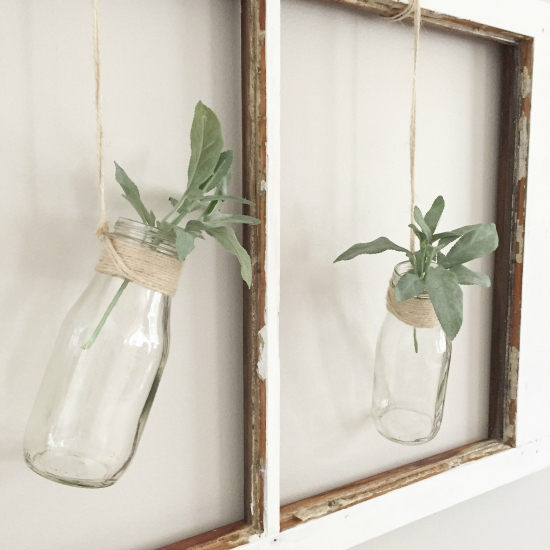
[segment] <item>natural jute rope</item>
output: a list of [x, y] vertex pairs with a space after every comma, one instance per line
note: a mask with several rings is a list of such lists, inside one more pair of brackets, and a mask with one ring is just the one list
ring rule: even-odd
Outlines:
[[[410, 0], [410, 2], [401, 12], [394, 16], [387, 18], [394, 21], [401, 21], [409, 17], [413, 14], [414, 30], [413, 75], [410, 126], [410, 135], [409, 139], [410, 151], [410, 192], [411, 196], [410, 207], [410, 223], [414, 225], [415, 187], [415, 167], [416, 145], [416, 121], [417, 99], [416, 83], [417, 81], [417, 66], [421, 20], [421, 11], [420, 0]], [[410, 235], [410, 250], [414, 252], [415, 246], [415, 234], [411, 228]]]
[[[411, 195], [410, 212], [411, 224], [414, 223], [415, 189], [416, 126], [417, 94], [416, 86], [417, 78], [417, 66], [421, 20], [421, 11], [420, 0], [411, 0], [401, 13], [389, 18], [395, 21], [400, 21], [413, 15], [414, 27], [413, 79], [412, 84], [412, 96], [410, 130], [410, 191]], [[394, 288], [390, 285], [387, 292], [386, 303], [388, 311], [405, 324], [418, 328], [430, 328], [440, 325], [431, 301], [428, 297], [422, 298], [415, 297], [403, 302], [398, 302], [395, 297]], [[410, 249], [413, 253], [415, 249], [415, 234], [411, 228], [410, 237]]]
[[437, 317], [431, 301], [428, 297], [422, 298], [415, 297], [406, 301], [400, 302], [396, 300], [394, 288], [390, 284], [386, 298], [386, 304], [388, 311], [394, 315], [397, 319], [410, 326], [418, 328], [432, 328], [440, 324]]
[[95, 269], [99, 272], [128, 279], [140, 285], [168, 296], [174, 296], [177, 290], [178, 282], [183, 263], [177, 259], [158, 252], [124, 242], [118, 239], [107, 238], [103, 242], [105, 248]]
[[183, 263], [176, 259], [161, 253], [112, 238], [109, 232], [109, 224], [106, 211], [104, 174], [104, 139], [101, 98], [101, 58], [99, 12], [99, 0], [92, 0], [93, 8], [93, 28], [96, 128], [100, 214], [99, 224], [96, 233], [104, 247], [103, 253], [95, 269], [99, 272], [127, 279], [146, 288], [157, 291], [172, 297], [177, 292], [177, 286]]

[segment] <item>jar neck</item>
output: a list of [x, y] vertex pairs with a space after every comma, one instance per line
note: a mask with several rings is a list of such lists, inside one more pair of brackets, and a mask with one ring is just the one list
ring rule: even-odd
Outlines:
[[159, 231], [158, 229], [137, 221], [124, 218], [119, 218], [115, 224], [114, 228], [110, 235], [113, 238], [127, 243], [133, 245], [142, 247], [165, 255], [170, 257], [177, 258], [176, 239], [174, 232], [168, 233]]
[[[412, 265], [409, 261], [405, 261], [396, 265], [393, 272], [392, 276], [390, 280], [390, 286], [395, 289], [401, 277], [406, 273], [413, 269]], [[425, 290], [415, 298], [423, 298], [421, 299], [429, 298], [427, 291]], [[432, 262], [432, 266], [436, 267], [437, 263], [436, 262]]]

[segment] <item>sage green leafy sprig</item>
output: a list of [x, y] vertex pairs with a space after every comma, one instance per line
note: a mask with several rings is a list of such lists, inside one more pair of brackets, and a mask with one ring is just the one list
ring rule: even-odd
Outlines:
[[[213, 237], [230, 253], [236, 256], [241, 266], [241, 276], [250, 288], [252, 277], [251, 262], [248, 253], [240, 244], [233, 229], [225, 224], [231, 223], [250, 224], [255, 225], [261, 222], [257, 218], [245, 215], [224, 214], [219, 211], [224, 202], [236, 202], [244, 204], [253, 204], [246, 199], [228, 194], [233, 156], [233, 151], [223, 151], [224, 145], [220, 122], [212, 110], [200, 102], [196, 106], [191, 131], [191, 155], [189, 163], [187, 188], [179, 199], [169, 198], [172, 208], [162, 219], [158, 220], [153, 211], [147, 209], [141, 200], [139, 189], [122, 168], [116, 163], [116, 179], [124, 191], [123, 197], [132, 205], [144, 223], [159, 230], [164, 235], [175, 235], [178, 258], [183, 261], [195, 247], [195, 240], [199, 238], [204, 239], [204, 234]], [[190, 214], [198, 213], [193, 219], [187, 219]]]
[[[491, 287], [491, 280], [484, 273], [473, 271], [463, 265], [468, 262], [494, 252], [498, 245], [498, 235], [494, 223], [479, 224], [466, 226], [447, 232], [435, 233], [445, 206], [444, 197], [438, 196], [424, 217], [418, 207], [414, 207], [414, 218], [417, 223], [408, 225], [414, 232], [419, 242], [419, 250], [413, 252], [397, 245], [385, 237], [381, 237], [369, 243], [360, 243], [353, 246], [340, 255], [335, 261], [350, 260], [361, 254], [376, 254], [389, 250], [393, 250], [405, 253], [411, 265], [411, 269], [400, 278], [395, 288], [396, 301], [406, 301], [427, 291], [442, 328], [451, 341], [455, 338], [461, 328], [463, 319], [463, 294], [460, 285], [477, 285], [483, 287]], [[441, 250], [455, 242], [453, 247], [445, 255]]]
[[[189, 163], [187, 187], [179, 199], [169, 198], [172, 208], [162, 219], [158, 219], [154, 212], [146, 208], [142, 200], [137, 186], [115, 161], [115, 178], [124, 191], [123, 197], [132, 205], [144, 224], [157, 229], [160, 237], [175, 236], [178, 258], [182, 261], [194, 250], [196, 238], [205, 239], [205, 234], [214, 238], [230, 253], [236, 256], [240, 264], [242, 278], [250, 288], [252, 281], [252, 272], [250, 256], [239, 242], [233, 229], [226, 224], [234, 223], [255, 225], [261, 222], [252, 216], [223, 213], [219, 209], [226, 201], [252, 205], [253, 203], [243, 198], [228, 194], [233, 158], [233, 151], [223, 149], [224, 145], [220, 121], [212, 110], [199, 101], [195, 108], [190, 137], [191, 143], [191, 154]], [[83, 345], [83, 349], [88, 349], [92, 346], [109, 316], [130, 281], [125, 279], [88, 341]]]

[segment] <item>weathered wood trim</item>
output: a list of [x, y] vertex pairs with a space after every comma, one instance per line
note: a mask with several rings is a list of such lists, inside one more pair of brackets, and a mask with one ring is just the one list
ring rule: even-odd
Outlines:
[[282, 507], [281, 512], [281, 530], [286, 530], [311, 520], [316, 519], [404, 487], [416, 482], [450, 470], [464, 464], [510, 449], [510, 447], [495, 440], [487, 440], [471, 444], [386, 472], [347, 485]]
[[[476, 36], [508, 44], [514, 44], [529, 38], [523, 35], [509, 31], [440, 13], [430, 10], [422, 9], [422, 21], [423, 25], [439, 28], [472, 36]], [[391, 0], [323, 0], [329, 2], [342, 4], [366, 10], [373, 13], [386, 17], [390, 17], [403, 10], [404, 3], [398, 2]]]
[[266, 448], [266, 385], [258, 370], [264, 344], [261, 333], [265, 323], [266, 283], [265, 266], [266, 244], [266, 196], [264, 187], [266, 176], [266, 99], [265, 0], [242, 0], [242, 48], [243, 132], [243, 195], [255, 204], [248, 207], [246, 213], [261, 219], [261, 224], [257, 226], [245, 225], [243, 232], [244, 242], [252, 260], [253, 274], [251, 290], [244, 288], [244, 364], [245, 458], [245, 519], [257, 530], [263, 531], [264, 501], [264, 479]]
[[[515, 430], [520, 328], [528, 148], [533, 58], [533, 39], [521, 35], [423, 9], [423, 24], [502, 42], [503, 76], [499, 153], [499, 166], [497, 200], [497, 227], [501, 241], [495, 257], [489, 421], [489, 439], [469, 445], [318, 495], [281, 507], [281, 529], [285, 530], [309, 520], [321, 517], [438, 474], [462, 464], [488, 456], [515, 446], [516, 436]], [[402, 8], [402, 4], [388, 0], [323, 0], [364, 9], [385, 16], [395, 15]]]
[[516, 440], [517, 387], [519, 362], [523, 259], [523, 246], [525, 230], [525, 217], [531, 98], [531, 88], [533, 64], [533, 40], [525, 40], [514, 46], [503, 46], [503, 76], [499, 160], [499, 176], [497, 196], [497, 225], [500, 241], [495, 257], [493, 300], [492, 347], [489, 423], [491, 436], [515, 447]]
[[[462, 465], [509, 449], [515, 445], [515, 425], [521, 303], [528, 141], [534, 42], [529, 37], [423, 9], [424, 24], [503, 43], [504, 77], [501, 116], [497, 221], [501, 243], [496, 255], [495, 270], [490, 412], [490, 439], [462, 447], [281, 507], [281, 529], [286, 530], [311, 520], [325, 516]], [[266, 76], [265, 27], [266, 0], [242, 0], [243, 180], [243, 195], [256, 204], [246, 211], [262, 220], [260, 226], [245, 226], [244, 241], [253, 263], [253, 288], [244, 290], [244, 322], [245, 520], [168, 546], [161, 550], [228, 550], [245, 544], [263, 531], [266, 443], [266, 385], [258, 369], [263, 350], [262, 330], [265, 325], [266, 283], [265, 261], [266, 257]], [[323, 0], [363, 9], [384, 16], [394, 15], [404, 4], [390, 0]]]
[[242, 545], [249, 541], [250, 537], [254, 534], [254, 529], [244, 522], [237, 522], [226, 526], [215, 529], [207, 533], [196, 536], [164, 547], [158, 550], [228, 550]]
[[243, 153], [243, 196], [255, 204], [245, 208], [245, 213], [260, 218], [261, 224], [257, 226], [244, 226], [243, 233], [244, 245], [251, 257], [253, 270], [251, 290], [243, 285], [244, 404], [244, 520], [170, 545], [158, 550], [228, 550], [246, 544], [253, 535], [257, 535], [263, 531], [264, 517], [264, 477], [266, 450], [266, 385], [258, 370], [263, 348], [261, 331], [265, 324], [266, 279], [265, 274], [266, 230], [266, 196], [264, 186], [266, 175], [266, 72], [265, 27], [266, 0], [241, 0], [241, 51], [242, 87]]

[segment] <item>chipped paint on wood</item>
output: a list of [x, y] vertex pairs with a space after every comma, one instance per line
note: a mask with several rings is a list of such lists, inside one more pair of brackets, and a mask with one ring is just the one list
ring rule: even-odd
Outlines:
[[499, 175], [497, 197], [497, 227], [500, 243], [495, 255], [493, 295], [493, 318], [491, 364], [490, 415], [490, 437], [500, 439], [505, 443], [515, 446], [516, 438], [517, 392], [522, 286], [525, 230], [525, 215], [529, 146], [529, 134], [533, 57], [533, 39], [526, 38], [514, 46], [503, 46], [503, 69], [500, 146], [499, 151]]
[[515, 257], [516, 263], [523, 263], [524, 236], [524, 229], [522, 225], [518, 225], [517, 229], [516, 238], [517, 247], [516, 248], [516, 255]]
[[266, 342], [267, 342], [266, 333], [267, 327], [265, 326], [258, 332], [258, 342], [259, 356], [258, 360], [257, 369], [258, 375], [262, 381], [265, 381], [267, 377], [267, 360], [266, 353], [267, 355]]
[[531, 74], [528, 67], [524, 65], [522, 74], [521, 93], [522, 99], [526, 99], [527, 97], [531, 95], [532, 89], [532, 79]]
[[[470, 20], [458, 18], [426, 9], [422, 9], [422, 21], [423, 25], [431, 26], [465, 34], [473, 36], [477, 36], [507, 44], [516, 44], [526, 38], [528, 38], [520, 34], [490, 26], [474, 22]], [[390, 0], [325, 0], [330, 2], [343, 4], [367, 10], [374, 13], [384, 16], [389, 17], [396, 15], [403, 10], [403, 3]]]
[[265, 0], [242, 0], [242, 24], [243, 124], [243, 196], [255, 203], [244, 212], [261, 219], [259, 226], [246, 226], [243, 231], [244, 242], [252, 261], [253, 269], [253, 284], [251, 290], [244, 289], [244, 350], [245, 360], [244, 373], [245, 395], [244, 399], [245, 419], [245, 514], [247, 522], [258, 531], [263, 531], [266, 440], [266, 400], [265, 371], [262, 375], [265, 327], [265, 310], [266, 284], [265, 265], [266, 243], [266, 197], [264, 185], [266, 178], [266, 119]]
[[322, 517], [365, 501], [412, 484], [463, 465], [503, 451], [510, 450], [509, 446], [494, 440], [486, 440], [443, 453], [367, 479], [282, 507], [281, 512], [281, 529], [285, 530], [305, 522]]
[[199, 535], [186, 540], [169, 545], [158, 550], [228, 550], [259, 540], [259, 536], [255, 533], [255, 530], [244, 522], [237, 522], [211, 531], [205, 534]]
[[529, 141], [528, 137], [529, 133], [528, 127], [529, 123], [528, 117], [523, 115], [520, 119], [519, 126], [519, 134], [518, 157], [518, 179], [520, 180], [527, 177], [528, 148]]
[[516, 403], [518, 387], [519, 363], [519, 351], [516, 347], [512, 346], [510, 354], [510, 365], [508, 379], [508, 396], [509, 396], [507, 405], [508, 415], [509, 415], [505, 434], [505, 440], [512, 442], [515, 442], [515, 419], [517, 411], [517, 401]]

